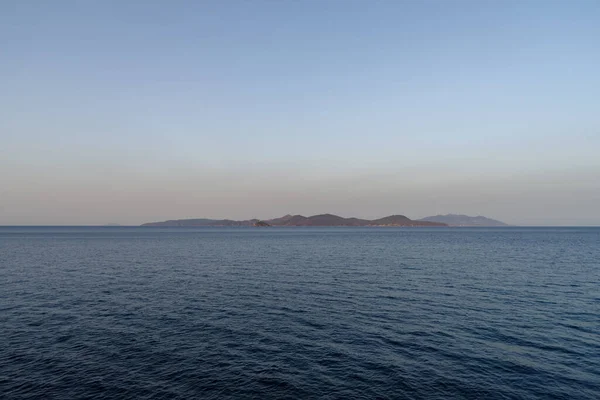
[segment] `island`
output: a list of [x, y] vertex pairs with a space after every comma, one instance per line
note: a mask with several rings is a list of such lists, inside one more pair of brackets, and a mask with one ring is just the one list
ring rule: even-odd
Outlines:
[[495, 227], [510, 226], [503, 222], [482, 216], [471, 216], [459, 214], [447, 214], [445, 215], [437, 215], [423, 218], [418, 221], [437, 222], [443, 223], [453, 227]]
[[205, 218], [195, 219], [186, 219], [170, 220], [159, 222], [153, 222], [142, 224], [142, 226], [153, 227], [241, 227], [245, 226], [252, 227], [308, 227], [312, 226], [317, 227], [401, 227], [445, 227], [449, 225], [442, 222], [418, 220], [413, 220], [403, 215], [393, 215], [373, 220], [363, 219], [353, 217], [347, 218], [342, 217], [332, 214], [321, 214], [308, 217], [288, 214], [282, 217], [265, 220], [254, 219], [244, 220], [218, 219], [209, 219]]

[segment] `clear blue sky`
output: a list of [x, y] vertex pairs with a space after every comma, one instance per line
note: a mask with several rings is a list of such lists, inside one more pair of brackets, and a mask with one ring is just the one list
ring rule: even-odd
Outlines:
[[313, 214], [331, 212], [346, 216], [375, 217], [398, 213], [414, 218], [440, 213], [482, 214], [517, 224], [600, 224], [600, 1], [356, 1], [352, 0], [240, 1], [0, 1], [0, 224], [132, 224], [165, 219], [198, 217], [267, 218], [289, 213]]

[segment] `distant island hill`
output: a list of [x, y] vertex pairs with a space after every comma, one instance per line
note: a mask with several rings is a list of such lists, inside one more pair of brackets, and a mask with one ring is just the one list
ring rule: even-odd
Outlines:
[[481, 216], [472, 217], [464, 215], [458, 215], [452, 214], [432, 216], [416, 220], [412, 220], [403, 215], [393, 215], [373, 220], [354, 218], [346, 218], [331, 214], [323, 214], [307, 217], [300, 215], [292, 215], [288, 214], [283, 217], [265, 220], [253, 219], [246, 220], [212, 219], [203, 218], [197, 219], [184, 219], [145, 223], [141, 226], [154, 227], [242, 227], [246, 226], [261, 227], [273, 226], [278, 227], [345, 227], [362, 227], [436, 227], [459, 226], [508, 226], [502, 222]]

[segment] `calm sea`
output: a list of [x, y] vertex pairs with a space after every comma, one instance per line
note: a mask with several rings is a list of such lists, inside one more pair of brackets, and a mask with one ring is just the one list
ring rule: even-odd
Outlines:
[[0, 398], [80, 399], [85, 398], [128, 399], [316, 398], [323, 399], [600, 399], [600, 228], [411, 228], [220, 228], [186, 229], [86, 227], [69, 228], [5, 227], [0, 228]]

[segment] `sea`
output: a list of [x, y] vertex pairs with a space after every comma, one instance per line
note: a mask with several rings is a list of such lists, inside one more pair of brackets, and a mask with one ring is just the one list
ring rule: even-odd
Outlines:
[[600, 399], [600, 228], [159, 228], [137, 227], [0, 227], [0, 399]]

